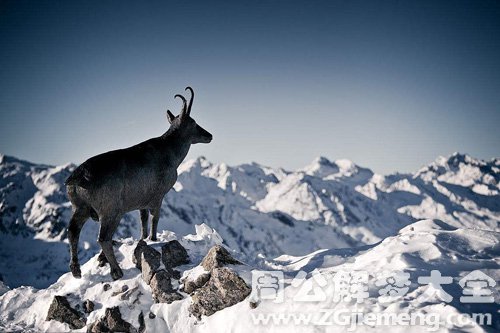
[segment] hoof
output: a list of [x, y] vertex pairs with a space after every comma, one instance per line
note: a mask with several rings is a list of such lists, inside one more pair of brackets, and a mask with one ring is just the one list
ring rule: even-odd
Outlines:
[[74, 278], [81, 278], [81, 274], [80, 265], [77, 263], [71, 263], [70, 265], [70, 269], [72, 274]]
[[157, 239], [156, 235], [153, 236], [152, 234], [149, 238], [150, 241], [157, 241]]
[[115, 270], [111, 270], [111, 276], [113, 280], [117, 280], [123, 277], [123, 273], [121, 269], [119, 268]]

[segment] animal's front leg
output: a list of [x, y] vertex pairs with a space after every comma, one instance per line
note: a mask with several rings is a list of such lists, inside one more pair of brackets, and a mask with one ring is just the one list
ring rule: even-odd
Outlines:
[[143, 239], [147, 238], [148, 232], [148, 224], [149, 210], [147, 209], [142, 209], [140, 210], [141, 226], [141, 239]]
[[150, 240], [155, 241], [157, 241], [157, 227], [160, 215], [161, 206], [159, 207], [151, 211], [152, 216], [151, 231], [150, 236]]
[[123, 275], [123, 273], [119, 266], [114, 253], [113, 248], [112, 237], [118, 225], [120, 218], [118, 217], [105, 217], [101, 219], [101, 224], [98, 241], [106, 258], [110, 265], [111, 269], [111, 275], [114, 280], [120, 279]]

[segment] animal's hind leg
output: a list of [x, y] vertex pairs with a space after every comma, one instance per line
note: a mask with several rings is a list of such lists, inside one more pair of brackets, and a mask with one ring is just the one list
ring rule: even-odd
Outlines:
[[157, 227], [160, 215], [161, 206], [157, 208], [156, 208], [151, 211], [152, 216], [151, 231], [150, 236], [150, 240], [155, 241], [157, 240]]
[[110, 265], [111, 271], [111, 275], [114, 280], [120, 279], [123, 275], [123, 273], [119, 266], [117, 261], [113, 250], [112, 237], [117, 227], [120, 220], [120, 216], [115, 216], [113, 217], [103, 217], [101, 220], [101, 224], [100, 228], [98, 241], [106, 258]]
[[149, 210], [147, 209], [142, 209], [140, 210], [141, 226], [141, 239], [143, 239], [147, 238], [148, 232], [148, 224]]
[[76, 278], [81, 278], [81, 272], [79, 263], [78, 258], [78, 243], [81, 230], [86, 221], [90, 216], [87, 211], [79, 209], [75, 209], [71, 218], [68, 229], [68, 235], [70, 246], [70, 255], [71, 257], [69, 266], [73, 276]]

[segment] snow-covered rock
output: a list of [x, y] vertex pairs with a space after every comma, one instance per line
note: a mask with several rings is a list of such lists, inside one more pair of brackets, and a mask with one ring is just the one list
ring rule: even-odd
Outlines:
[[[464, 303], [459, 298], [464, 294], [460, 284], [469, 274], [480, 271], [494, 281], [500, 280], [500, 233], [489, 230], [457, 228], [439, 220], [422, 220], [404, 227], [397, 233], [374, 245], [341, 249], [322, 249], [303, 256], [284, 255], [274, 259], [256, 258], [253, 266], [231, 266], [232, 272], [225, 267], [215, 269], [218, 278], [204, 286], [207, 297], [202, 292], [168, 303], [156, 303], [152, 295], [151, 287], [146, 284], [131, 259], [137, 242], [130, 239], [123, 239], [117, 250], [117, 257], [125, 274], [124, 279], [112, 281], [109, 275], [109, 267], [99, 267], [97, 255], [82, 266], [82, 279], [74, 279], [69, 272], [61, 276], [57, 282], [45, 289], [37, 290], [31, 287], [22, 287], [9, 291], [0, 297], [0, 331], [68, 331], [70, 326], [55, 320], [45, 321], [51, 302], [56, 295], [67, 295], [71, 307], [78, 308], [80, 300], [91, 300], [95, 305], [95, 310], [85, 315], [85, 327], [77, 331], [83, 332], [101, 322], [106, 323], [112, 309], [118, 309], [122, 323], [130, 323], [129, 331], [142, 329], [146, 332], [255, 332], [351, 332], [421, 332], [425, 331], [454, 332], [458, 331], [477, 332], [500, 330], [497, 311], [500, 293], [494, 285], [490, 288], [494, 303]], [[253, 304], [244, 284], [250, 286], [252, 272], [284, 272], [282, 299], [260, 299]], [[366, 272], [366, 279], [355, 280], [367, 288], [355, 289], [358, 293], [350, 299], [340, 298], [334, 283], [336, 276]], [[183, 238], [178, 240], [188, 250], [192, 263], [178, 267], [185, 273], [200, 265], [209, 237], [205, 234], [194, 241]], [[385, 297], [379, 293], [382, 287], [377, 281], [388, 278], [393, 271], [407, 274], [409, 282], [401, 284], [405, 292], [400, 296]], [[415, 325], [381, 325], [359, 321], [360, 315], [384, 318], [390, 317], [407, 318], [413, 316], [424, 318]], [[443, 286], [443, 291], [434, 293], [434, 286], [419, 282], [419, 278], [430, 276], [436, 270], [451, 280]], [[464, 322], [464, 316], [475, 313], [489, 314], [492, 320], [489, 326], [469, 320]], [[241, 293], [218, 293], [219, 288], [226, 289], [229, 284], [241, 286]], [[168, 233], [168, 237], [159, 237], [159, 242], [150, 245], [158, 249], [172, 238]], [[324, 295], [317, 299], [307, 299], [308, 295]], [[104, 284], [109, 284], [109, 289], [103, 290]], [[190, 316], [190, 311], [200, 318]], [[179, 288], [175, 282], [172, 288]]]
[[[162, 316], [162, 311], [169, 311], [180, 306], [188, 306], [195, 303], [193, 313], [208, 313], [205, 308], [207, 298], [202, 291], [197, 296], [197, 302], [184, 298], [179, 290], [179, 281], [175, 279], [161, 267], [157, 267], [150, 282], [145, 279], [132, 260], [138, 243], [129, 238], [122, 239], [116, 251], [119, 263], [124, 272], [124, 278], [113, 282], [109, 274], [109, 264], [101, 268], [97, 254], [82, 266], [82, 279], [76, 279], [69, 273], [63, 274], [56, 283], [43, 290], [38, 290], [31, 287], [22, 287], [7, 291], [0, 299], [0, 331], [33, 331], [60, 332], [79, 329], [99, 332], [114, 325], [122, 328], [126, 326], [126, 332], [139, 331], [140, 325], [145, 325], [149, 332], [171, 330], [169, 319]], [[220, 294], [220, 302], [210, 314], [243, 300], [249, 292], [242, 297], [237, 296], [243, 287], [249, 289], [245, 281], [238, 277], [238, 271], [223, 267], [227, 270], [216, 276], [211, 284]], [[183, 271], [188, 271], [197, 265], [201, 265], [204, 253], [210, 252], [206, 247], [213, 235], [205, 232], [204, 228], [198, 228], [200, 232], [194, 241], [185, 238], [179, 240], [183, 247], [187, 248], [193, 263], [177, 267]], [[160, 237], [158, 242], [143, 246], [142, 259], [149, 250], [155, 251], [171, 241], [170, 237]], [[95, 305], [93, 311], [86, 311], [87, 307], [84, 303], [90, 302]], [[187, 316], [186, 320], [192, 326], [196, 325], [196, 320]], [[239, 282], [238, 286], [231, 285], [233, 281]], [[147, 265], [143, 259], [142, 271]], [[174, 308], [167, 308], [171, 302]]]

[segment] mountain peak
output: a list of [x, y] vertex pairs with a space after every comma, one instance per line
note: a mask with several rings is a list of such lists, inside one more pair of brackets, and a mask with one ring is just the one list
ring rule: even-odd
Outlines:
[[192, 159], [187, 160], [182, 163], [181, 164], [178, 169], [178, 174], [185, 172], [193, 170], [202, 171], [200, 170], [208, 168], [212, 166], [212, 163], [207, 160], [204, 156], [199, 156], [199, 157]]
[[315, 158], [312, 163], [317, 163], [323, 165], [330, 165], [333, 163], [327, 157], [323, 156], [318, 156], [320, 157]]
[[467, 154], [463, 154], [458, 152], [455, 152], [449, 156], [446, 160], [447, 164], [450, 166], [457, 166], [461, 163], [465, 163], [468, 164], [472, 163], [477, 162], [477, 160]]
[[435, 161], [417, 171], [413, 178], [420, 178], [426, 181], [438, 180], [438, 181], [470, 188], [474, 192], [478, 194], [490, 196], [498, 194], [498, 185], [500, 177], [495, 166], [496, 160], [486, 161], [481, 159], [477, 159], [467, 154], [463, 154], [456, 152], [446, 157], [442, 156], [438, 157]]
[[315, 176], [323, 178], [331, 174], [338, 173], [340, 170], [336, 163], [331, 161], [327, 157], [322, 156], [315, 158], [309, 165], [298, 171], [301, 171], [309, 175]]
[[0, 153], [0, 164], [13, 163], [17, 163], [27, 165], [27, 166], [34, 165], [33, 163], [23, 160], [19, 159], [15, 157], [3, 154]]
[[332, 176], [333, 177], [351, 177], [360, 173], [367, 174], [372, 174], [372, 172], [368, 169], [363, 168], [359, 166], [352, 161], [348, 159], [339, 159], [332, 161], [325, 157], [321, 156], [316, 158], [308, 165], [299, 171], [303, 172], [309, 175], [318, 177], [323, 178]]
[[468, 165], [477, 166], [484, 165], [484, 161], [474, 158], [467, 154], [463, 154], [458, 152], [454, 152], [453, 154], [446, 156], [440, 156], [434, 161], [420, 169], [416, 174], [420, 174], [431, 171], [434, 172], [443, 172], [446, 170], [456, 169], [460, 167], [461, 164]]

